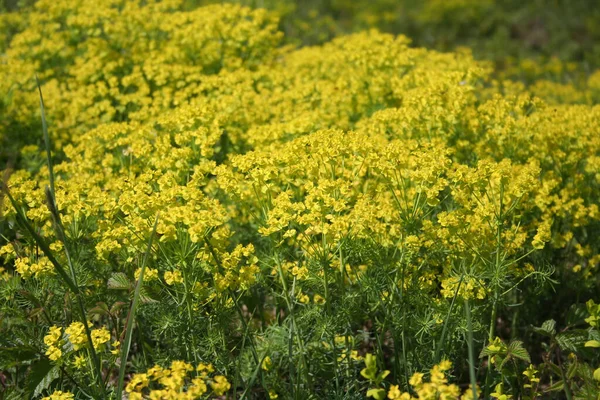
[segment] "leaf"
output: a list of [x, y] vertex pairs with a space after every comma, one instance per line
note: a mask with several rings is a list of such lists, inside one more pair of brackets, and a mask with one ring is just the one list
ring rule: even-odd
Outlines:
[[377, 371], [376, 368], [374, 368], [368, 367], [370, 368], [365, 368], [360, 371], [361, 376], [362, 376], [366, 379], [373, 381], [375, 380]]
[[573, 362], [569, 365], [569, 367], [567, 371], [567, 378], [569, 379], [573, 379], [577, 371], [578, 367], [578, 363], [576, 357]]
[[516, 340], [509, 343], [508, 348], [508, 354], [514, 358], [516, 358], [526, 362], [531, 363], [530, 355], [527, 351], [523, 346], [523, 342]]
[[533, 329], [535, 333], [541, 334], [545, 336], [552, 337], [556, 334], [556, 328], [555, 330], [556, 322], [553, 320], [548, 320], [543, 323], [541, 327], [534, 327]]
[[0, 347], [0, 369], [6, 369], [11, 368], [16, 366], [25, 365], [29, 364], [33, 359], [37, 359], [38, 355], [37, 350], [32, 347], [24, 346], [17, 346], [13, 347]]
[[42, 392], [48, 388], [53, 381], [59, 377], [60, 373], [59, 368], [58, 366], [54, 366], [46, 375], [40, 382], [37, 386], [34, 391], [34, 397], [40, 396]]
[[573, 326], [583, 324], [585, 319], [588, 315], [587, 309], [586, 309], [585, 305], [581, 304], [573, 304], [568, 310], [566, 318], [566, 322], [568, 326]]
[[492, 356], [497, 354], [499, 352], [491, 350], [487, 347], [484, 347], [481, 351], [479, 357], [479, 358], [483, 358], [487, 356]]
[[112, 275], [108, 280], [107, 285], [109, 289], [122, 290], [131, 290], [132, 285], [129, 279], [125, 273], [121, 272], [117, 272]]
[[367, 397], [372, 397], [377, 400], [384, 400], [386, 395], [386, 393], [384, 389], [378, 388], [380, 389], [369, 389], [367, 392]]
[[40, 395], [43, 391], [49, 387], [52, 382], [59, 376], [59, 371], [58, 367], [52, 365], [48, 359], [44, 358], [32, 364], [26, 379], [26, 389], [32, 398]]
[[549, 386], [546, 390], [547, 392], [554, 391], [562, 391], [564, 388], [564, 384], [562, 380], [560, 380]]
[[115, 313], [128, 305], [127, 303], [117, 301], [119, 302], [116, 302], [111, 306], [110, 311], [111, 314], [115, 314]]
[[550, 367], [550, 368], [556, 375], [560, 376], [562, 372], [559, 366], [553, 363], [549, 362], [547, 362], [546, 365]]
[[584, 347], [586, 341], [588, 336], [587, 331], [583, 330], [572, 330], [557, 334], [555, 338], [556, 342], [562, 350], [568, 350], [574, 352]]
[[600, 341], [595, 340], [592, 340], [585, 342], [584, 347], [600, 348]]
[[390, 371], [386, 370], [378, 374], [375, 380], [376, 383], [378, 384], [382, 382], [390, 373]]
[[152, 303], [156, 303], [159, 302], [151, 297], [150, 296], [147, 290], [143, 287], [141, 287], [140, 290], [139, 294], [139, 298], [140, 302], [145, 304]]
[[98, 302], [95, 308], [90, 309], [88, 313], [91, 315], [98, 315], [102, 316], [109, 315], [109, 313], [108, 306], [103, 302]]

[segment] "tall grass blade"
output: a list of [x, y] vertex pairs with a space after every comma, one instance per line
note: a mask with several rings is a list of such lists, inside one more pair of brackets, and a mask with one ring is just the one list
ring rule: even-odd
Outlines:
[[55, 179], [53, 169], [53, 164], [51, 161], [51, 152], [50, 141], [45, 113], [44, 101], [40, 84], [36, 74], [36, 82], [39, 94], [41, 115], [42, 123], [42, 127], [47, 159], [47, 163], [49, 174], [50, 189], [54, 199], [56, 198], [55, 193]]
[[74, 283], [69, 275], [59, 262], [57, 261], [45, 240], [38, 234], [29, 222], [23, 212], [5, 184], [3, 190], [16, 212], [17, 223], [23, 227], [31, 236], [47, 258], [52, 264], [56, 272], [71, 290], [75, 293], [79, 293], [79, 289]]
[[[10, 193], [5, 183], [4, 185], [4, 192], [8, 198], [16, 212], [17, 223], [23, 227], [29, 233], [43, 253], [52, 264], [56, 272], [69, 288], [75, 294], [78, 301], [78, 306], [82, 321], [84, 325], [92, 359], [96, 369], [98, 383], [104, 398], [104, 385], [102, 379], [100, 363], [92, 344], [91, 335], [88, 324], [84, 306], [81, 297], [81, 293], [77, 284], [72, 279], [60, 263], [56, 259], [45, 240], [38, 234], [29, 222], [23, 212], [14, 198]], [[52, 210], [52, 205], [48, 207]]]
[[116, 394], [116, 399], [121, 399], [123, 390], [126, 366], [128, 356], [132, 340], [133, 326], [135, 315], [139, 301], [140, 293], [143, 282], [144, 273], [149, 257], [151, 253], [153, 240], [155, 235], [159, 218], [159, 214], [157, 214], [154, 224], [152, 232], [148, 241], [148, 244], [142, 263], [139, 277], [137, 281], [131, 306], [126, 322], [126, 332], [124, 342], [122, 346], [118, 382]]
[[468, 347], [469, 367], [469, 373], [471, 386], [473, 394], [473, 399], [477, 399], [477, 387], [475, 369], [475, 362], [473, 340], [473, 332], [471, 315], [469, 302], [465, 299], [465, 309], [467, 324], [467, 331], [468, 338], [467, 343]]
[[[102, 398], [106, 398], [105, 387], [102, 375], [102, 367], [93, 345], [90, 328], [88, 324], [87, 317], [81, 291], [80, 291], [74, 266], [69, 251], [69, 244], [67, 240], [61, 220], [56, 201], [55, 180], [51, 155], [51, 149], [45, 113], [43, 97], [41, 87], [36, 75], [36, 81], [40, 99], [40, 105], [43, 133], [47, 158], [47, 165], [49, 173], [50, 186], [45, 188], [45, 192], [47, 200], [47, 205], [53, 219], [55, 233], [63, 244], [64, 251], [70, 271], [72, 288], [76, 296], [81, 320], [84, 326], [87, 340], [87, 347], [91, 356], [94, 367], [96, 371], [96, 378], [101, 394]], [[50, 249], [44, 254], [51, 254]], [[61, 269], [64, 270], [61, 265]]]

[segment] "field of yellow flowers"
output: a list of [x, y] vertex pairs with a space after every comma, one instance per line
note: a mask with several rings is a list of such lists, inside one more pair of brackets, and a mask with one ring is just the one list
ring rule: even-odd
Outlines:
[[[600, 157], [600, 51], [587, 41], [600, 36], [597, 9], [587, 13], [585, 39], [571, 43], [558, 30], [541, 44], [514, 48], [515, 39], [492, 57], [489, 43], [469, 41], [464, 29], [485, 16], [499, 44], [507, 11], [493, 1], [455, 0], [397, 1], [375, 0], [369, 10], [353, 2], [255, 1], [248, 5], [180, 0], [38, 0], [0, 7], [0, 370], [0, 399], [392, 399], [569, 399], [600, 399]], [[390, 33], [407, 10], [415, 40]], [[537, 46], [548, 50], [555, 44], [560, 57], [530, 57]]]

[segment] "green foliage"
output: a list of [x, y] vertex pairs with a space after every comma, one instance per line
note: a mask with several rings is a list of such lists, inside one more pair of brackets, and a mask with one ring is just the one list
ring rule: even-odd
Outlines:
[[[600, 107], [600, 73], [594, 20], [598, 15], [587, 0], [569, 2], [417, 1], [251, 1], [250, 7], [206, 1], [40, 0], [36, 4], [4, 2], [1, 15], [0, 114], [1, 162], [11, 161], [1, 183], [0, 221], [0, 398], [118, 398], [349, 399], [369, 397], [381, 399], [594, 398], [600, 393], [600, 305], [596, 304], [600, 282]], [[361, 30], [374, 27], [383, 31], [411, 34], [413, 43], [452, 53], [416, 47], [406, 37]], [[574, 20], [585, 20], [582, 30], [575, 29]]]

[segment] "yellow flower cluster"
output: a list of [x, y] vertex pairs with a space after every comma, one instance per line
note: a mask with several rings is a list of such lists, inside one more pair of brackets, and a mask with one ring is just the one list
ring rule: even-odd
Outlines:
[[[501, 244], [504, 257], [517, 257], [528, 246], [562, 248], [573, 242], [586, 245], [585, 227], [600, 220], [597, 197], [600, 108], [563, 105], [551, 107], [528, 94], [506, 95], [483, 88], [491, 70], [487, 64], [475, 61], [466, 50], [448, 54], [408, 47], [409, 40], [371, 31], [340, 38], [323, 46], [280, 52], [272, 22], [264, 12], [231, 6], [201, 8], [193, 12], [177, 11], [177, 2], [149, 3], [138, 10], [134, 5], [93, 7], [83, 0], [68, 17], [62, 3], [38, 2], [30, 17], [45, 20], [40, 26], [49, 30], [53, 16], [91, 35], [87, 29], [100, 29], [98, 40], [141, 36], [135, 29], [148, 29], [156, 23], [164, 34], [142, 39], [131, 49], [133, 59], [153, 62], [140, 48], [178, 60], [194, 56], [189, 43], [213, 43], [209, 36], [219, 34], [228, 45], [223, 51], [204, 46], [195, 78], [184, 74], [185, 82], [166, 79], [162, 87], [186, 98], [174, 102], [157, 87], [151, 98], [166, 102], [163, 106], [127, 114], [127, 122], [102, 122], [122, 120], [125, 116], [102, 119], [72, 109], [73, 99], [64, 100], [71, 115], [88, 122], [70, 121], [49, 105], [48, 113], [66, 124], [66, 161], [56, 166], [58, 205], [66, 224], [79, 227], [79, 234], [93, 237], [98, 261], [115, 259], [130, 262], [143, 247], [155, 215], [160, 211], [158, 231], [162, 245], [190, 239], [205, 270], [210, 271], [218, 292], [228, 288], [246, 288], [253, 284], [259, 271], [248, 247], [233, 248], [234, 224], [258, 224], [258, 233], [302, 250], [309, 257], [316, 251], [330, 252], [343, 238], [372, 238], [384, 246], [410, 250], [420, 263], [425, 256], [429, 265], [444, 269], [445, 287], [451, 288], [450, 266], [459, 261], [489, 258], [498, 246], [497, 221], [502, 221]], [[10, 180], [15, 196], [27, 205], [27, 215], [52, 236], [43, 190], [46, 171], [36, 175], [20, 170]], [[24, 277], [35, 276], [47, 264], [25, 264], [33, 256], [24, 250], [17, 267]], [[14, 52], [31, 55], [17, 45], [34, 41], [30, 29], [14, 37]], [[77, 91], [50, 91], [50, 82], [42, 87], [56, 105]], [[579, 260], [587, 275], [594, 271], [598, 262], [595, 250]], [[65, 68], [95, 68], [67, 48], [63, 57], [76, 57]], [[168, 285], [182, 282], [186, 273], [159, 270]], [[218, 74], [208, 72], [214, 50], [222, 53]], [[103, 74], [123, 74], [123, 67], [103, 67]], [[120, 23], [97, 27], [107, 15], [114, 16]], [[96, 105], [101, 103], [90, 88], [80, 86]], [[197, 40], [184, 39], [192, 31], [207, 36]], [[228, 27], [238, 19], [246, 22], [233, 30]], [[135, 91], [125, 90], [128, 96], [143, 91], [138, 82]], [[171, 61], [157, 69], [168, 74]], [[40, 53], [48, 42], [36, 42]], [[65, 32], [55, 27], [57, 41]], [[196, 25], [198, 20], [207, 21], [200, 31]], [[86, 132], [75, 136], [74, 126]], [[166, 18], [149, 17], [160, 11]], [[177, 105], [176, 111], [160, 112]], [[54, 132], [64, 129], [53, 123]]]
[[43, 397], [42, 400], [70, 400], [74, 399], [74, 395], [72, 393], [68, 392], [64, 392], [60, 390], [58, 390], [53, 392], [50, 396]]
[[[412, 47], [408, 38], [370, 31], [337, 38], [323, 46], [283, 47], [277, 19], [268, 12], [235, 5], [215, 5], [190, 9], [184, 0], [143, 1], [40, 0], [10, 23], [17, 29], [2, 52], [0, 92], [10, 93], [0, 106], [0, 136], [9, 135], [14, 127], [35, 127], [39, 119], [33, 76], [39, 73], [51, 135], [56, 149], [56, 201], [68, 241], [77, 249], [77, 273], [88, 278], [84, 290], [125, 290], [132, 286], [110, 287], [111, 276], [139, 279], [141, 258], [158, 214], [156, 234], [145, 275], [144, 299], [157, 295], [156, 308], [174, 305], [177, 317], [188, 316], [191, 336], [210, 328], [210, 347], [217, 335], [224, 348], [240, 338], [219, 331], [222, 318], [211, 318], [211, 313], [238, 309], [241, 322], [251, 315], [242, 346], [258, 318], [236, 303], [256, 294], [261, 303], [277, 303], [270, 320], [296, 319], [295, 313], [328, 311], [341, 295], [349, 301], [372, 302], [373, 309], [416, 294], [434, 310], [418, 324], [423, 337], [435, 332], [453, 297], [483, 303], [492, 289], [508, 293], [536, 269], [529, 255], [534, 252], [560, 253], [562, 273], [597, 278], [600, 250], [593, 234], [600, 225], [600, 106], [594, 104], [600, 90], [600, 71], [590, 76], [583, 88], [541, 80], [527, 87], [492, 74], [491, 63], [476, 61], [467, 49], [446, 53]], [[130, 398], [196, 398], [208, 394], [223, 396], [231, 387], [225, 376], [211, 376], [214, 367], [174, 361], [169, 368], [156, 367], [132, 377], [126, 388]], [[50, 170], [33, 162], [39, 153], [29, 146], [22, 153], [26, 167], [12, 173], [8, 186], [18, 203], [63, 265], [65, 261], [45, 200]], [[10, 235], [11, 243], [0, 248], [3, 266], [29, 284], [56, 290], [58, 279], [49, 260], [19, 235]], [[81, 322], [51, 327], [44, 339], [47, 357], [56, 362], [72, 362], [77, 369], [85, 369], [85, 356], [75, 353], [90, 344]], [[445, 361], [425, 374], [415, 374], [409, 382], [420, 399], [460, 398], [460, 389], [446, 380], [451, 364]], [[423, 19], [436, 20], [433, 8], [442, 8], [442, 15], [466, 12], [481, 14], [491, 2], [429, 0]], [[91, 345], [108, 357], [117, 355], [118, 341], [109, 347], [111, 332], [105, 327], [91, 330]], [[386, 395], [372, 354], [365, 369], [376, 393]], [[305, 354], [298, 326], [313, 317], [308, 314], [294, 320], [290, 342]], [[526, 64], [520, 66], [533, 76], [570, 68], [551, 64], [542, 67]], [[165, 332], [184, 323], [140, 318], [139, 322]], [[347, 347], [332, 360], [349, 365], [361, 358], [356, 349]], [[16, 212], [7, 201], [0, 203], [0, 214], [12, 223]], [[411, 399], [394, 385], [387, 394], [390, 399]], [[378, 291], [384, 279], [392, 285]], [[279, 309], [282, 295], [288, 309]]]
[[264, 10], [253, 10], [235, 5], [215, 5], [189, 10], [184, 0], [152, 1], [141, 3], [118, 0], [110, 0], [101, 4], [88, 0], [66, 1], [37, 1], [31, 10], [18, 14], [20, 31], [13, 35], [0, 65], [0, 71], [5, 78], [0, 84], [1, 93], [13, 93], [5, 115], [26, 126], [32, 124], [37, 99], [31, 89], [35, 87], [34, 74], [38, 72], [46, 97], [50, 99], [47, 106], [53, 116], [53, 133], [58, 143], [69, 143], [76, 132], [82, 133], [101, 122], [129, 120], [143, 120], [167, 108], [183, 104], [197, 93], [203, 75], [218, 74], [221, 70], [251, 69], [276, 57], [281, 35], [277, 30], [276, 19]]
[[[200, 364], [194, 369], [191, 364], [180, 361], [172, 361], [170, 368], [164, 368], [156, 365], [144, 373], [135, 374], [126, 386], [126, 390], [131, 400], [142, 399], [156, 400], [161, 399], [178, 399], [187, 400], [198, 399], [206, 395], [222, 396], [232, 387], [224, 375], [210, 376], [214, 371], [212, 364]], [[194, 377], [188, 377], [189, 373], [193, 373]]]
[[48, 348], [46, 354], [51, 360], [55, 361], [59, 359], [62, 355], [62, 328], [54, 326], [50, 328], [50, 329], [48, 334], [44, 337], [44, 343]]
[[[44, 338], [44, 342], [47, 347], [46, 354], [52, 361], [57, 361], [66, 353], [70, 353], [71, 349], [75, 351], [83, 349], [88, 342], [83, 322], [74, 322], [64, 329], [64, 335], [61, 327], [55, 326], [50, 327], [48, 334]], [[91, 329], [90, 334], [92, 339], [92, 343], [96, 351], [103, 350], [105, 344], [110, 341], [111, 335], [108, 329], [103, 327], [98, 329]], [[116, 348], [119, 345], [117, 341], [112, 346]]]
[[429, 383], [424, 379], [425, 374], [417, 372], [411, 376], [409, 383], [417, 397], [413, 397], [409, 392], [402, 392], [397, 385], [392, 385], [388, 392], [388, 399], [395, 400], [408, 400], [412, 399], [427, 400], [473, 400], [473, 394], [472, 389], [466, 389], [462, 395], [458, 386], [454, 384], [449, 384], [446, 374], [452, 367], [452, 363], [446, 360], [435, 366], [430, 370], [429, 379]]

